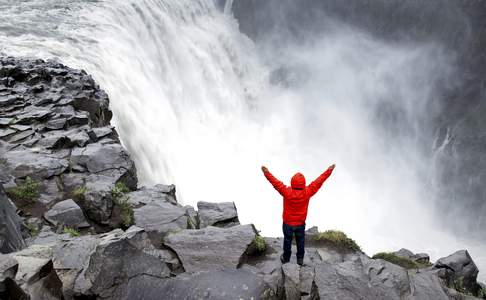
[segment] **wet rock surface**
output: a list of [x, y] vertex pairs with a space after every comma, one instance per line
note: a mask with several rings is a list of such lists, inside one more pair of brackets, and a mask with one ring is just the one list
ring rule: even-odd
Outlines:
[[[259, 238], [253, 225], [240, 225], [234, 202], [217, 203], [199, 202], [196, 208], [180, 205], [176, 200], [175, 186], [159, 184], [147, 187], [138, 187], [135, 164], [120, 143], [115, 129], [110, 126], [111, 112], [108, 107], [108, 97], [84, 71], [71, 69], [56, 62], [0, 57], [0, 251], [7, 254], [0, 255], [0, 299], [291, 299], [472, 299], [481, 286], [476, 282], [477, 268], [467, 252], [460, 251], [438, 261], [433, 266], [410, 270], [380, 259], [372, 259], [360, 251], [331, 249], [320, 243], [307, 243], [304, 266], [297, 266], [294, 254], [288, 264], [281, 265], [282, 238]], [[429, 259], [427, 254], [415, 254], [401, 249], [396, 254], [425, 264]], [[311, 228], [305, 233], [308, 238], [319, 235], [318, 228]]]

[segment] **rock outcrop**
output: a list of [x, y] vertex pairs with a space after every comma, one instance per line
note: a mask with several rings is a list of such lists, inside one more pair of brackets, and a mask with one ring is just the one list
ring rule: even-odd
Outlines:
[[0, 251], [6, 255], [0, 255], [0, 299], [146, 299], [428, 299], [473, 299], [465, 294], [478, 295], [482, 287], [476, 281], [478, 271], [467, 251], [461, 251], [439, 260], [432, 266], [426, 266], [429, 259], [427, 254], [415, 254], [403, 249], [394, 254], [421, 263], [426, 267], [408, 270], [385, 260], [368, 258], [352, 240], [340, 233], [346, 244], [340, 245], [323, 239], [316, 227], [306, 231], [307, 246], [304, 266], [297, 266], [294, 256], [288, 264], [282, 265], [280, 261], [282, 238], [261, 238], [253, 225], [240, 225], [235, 204], [231, 202], [219, 203], [199, 202], [197, 212], [193, 207], [180, 205], [176, 200], [175, 186], [159, 184], [151, 187], [138, 187], [135, 165], [120, 143], [116, 131], [109, 124], [111, 116], [106, 95], [84, 71], [74, 70], [55, 62], [0, 57]]
[[25, 245], [21, 232], [21, 218], [17, 215], [15, 206], [10, 200], [5, 193], [3, 188], [0, 184], [0, 253], [7, 253], [18, 250], [22, 249]]

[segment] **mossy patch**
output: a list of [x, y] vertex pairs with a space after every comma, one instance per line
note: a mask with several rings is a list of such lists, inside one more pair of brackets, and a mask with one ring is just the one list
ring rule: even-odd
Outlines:
[[410, 259], [402, 257], [390, 252], [379, 252], [381, 253], [377, 253], [371, 258], [376, 259], [382, 259], [394, 264], [402, 267], [408, 269], [416, 269], [423, 268], [429, 266], [429, 264], [424, 264], [418, 263]]
[[31, 177], [27, 177], [23, 183], [17, 185], [16, 187], [10, 188], [7, 191], [8, 195], [14, 200], [22, 200], [28, 202], [34, 202], [39, 196], [39, 190], [40, 184], [32, 179]]
[[255, 246], [256, 251], [260, 252], [261, 253], [265, 251], [266, 249], [266, 244], [265, 240], [262, 236], [258, 235], [256, 235], [253, 241], [253, 245]]
[[30, 235], [30, 236], [34, 237], [38, 235], [39, 233], [39, 231], [37, 227], [33, 224], [25, 224], [25, 227], [28, 231]]
[[120, 198], [130, 191], [123, 182], [117, 182], [113, 188], [112, 187], [111, 193], [114, 198]]
[[344, 232], [336, 230], [327, 230], [327, 231], [314, 234], [309, 237], [310, 240], [315, 243], [322, 244], [331, 248], [342, 251], [351, 251], [356, 252], [361, 250], [360, 246], [352, 239], [347, 236]]
[[80, 234], [76, 229], [69, 227], [64, 227], [63, 230], [64, 233], [67, 233], [71, 235], [71, 237], [76, 237], [80, 236]]
[[85, 194], [88, 190], [86, 186], [77, 186], [73, 191], [73, 197], [76, 199], [80, 200], [84, 199]]
[[130, 227], [133, 223], [133, 215], [134, 215], [132, 207], [129, 201], [129, 197], [125, 194], [131, 191], [121, 182], [117, 182], [111, 191], [111, 192], [115, 205], [119, 208], [120, 212], [121, 223], [122, 227], [126, 228]]
[[478, 292], [478, 296], [477, 297], [479, 298], [486, 299], [486, 287], [481, 287]]

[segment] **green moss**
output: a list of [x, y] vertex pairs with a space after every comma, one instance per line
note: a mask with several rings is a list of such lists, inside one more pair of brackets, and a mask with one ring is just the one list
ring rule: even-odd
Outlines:
[[407, 258], [402, 257], [395, 255], [397, 254], [386, 252], [381, 252], [376, 254], [371, 258], [376, 259], [382, 259], [394, 264], [395, 264], [407, 269], [417, 269], [423, 267], [423, 265], [419, 264], [414, 261]]
[[73, 197], [76, 199], [83, 199], [86, 192], [87, 192], [87, 188], [84, 186], [78, 186], [80, 187], [76, 187], [73, 191]]
[[119, 182], [112, 188], [111, 192], [114, 202], [120, 209], [121, 222], [123, 227], [127, 228], [132, 225], [133, 221], [133, 210], [129, 201], [129, 197], [124, 195], [130, 191], [123, 182]]
[[478, 295], [477, 297], [479, 298], [486, 299], [486, 287], [482, 287], [480, 290], [479, 288]]
[[253, 243], [255, 247], [256, 251], [260, 252], [264, 252], [266, 249], [266, 244], [265, 240], [262, 236], [258, 235], [256, 235], [253, 241]]
[[111, 193], [114, 198], [121, 198], [122, 196], [130, 191], [123, 182], [117, 182], [113, 188], [112, 187]]
[[349, 238], [346, 234], [341, 231], [333, 230], [326, 230], [328, 231], [318, 233], [310, 237], [313, 241], [322, 243], [328, 246], [339, 250], [350, 251], [361, 251], [360, 247], [353, 239]]
[[27, 177], [23, 183], [18, 185], [18, 186], [11, 188], [8, 189], [7, 192], [11, 198], [12, 197], [15, 200], [23, 200], [31, 202], [38, 198], [39, 194], [39, 188], [40, 184], [32, 179], [31, 177]]
[[31, 224], [25, 224], [25, 226], [29, 232], [29, 234], [33, 237], [38, 235], [39, 233], [39, 231], [35, 225]]
[[76, 237], [80, 235], [80, 234], [76, 229], [69, 227], [64, 227], [63, 232], [66, 233], [70, 234], [72, 237]]
[[115, 205], [117, 205], [120, 209], [120, 213], [122, 224], [125, 228], [127, 228], [131, 226], [133, 222], [133, 210], [130, 203], [129, 202], [129, 198], [125, 196], [123, 196], [119, 198], [115, 198]]

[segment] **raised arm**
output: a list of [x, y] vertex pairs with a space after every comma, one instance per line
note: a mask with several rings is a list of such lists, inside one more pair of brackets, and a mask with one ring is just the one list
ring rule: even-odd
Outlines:
[[265, 166], [262, 166], [262, 170], [264, 174], [267, 179], [278, 192], [283, 196], [284, 196], [285, 191], [287, 188], [287, 186], [279, 180], [273, 176]]
[[335, 165], [333, 164], [324, 172], [317, 178], [308, 186], [308, 190], [309, 190], [311, 195], [309, 196], [312, 196], [320, 189], [322, 185], [326, 180], [332, 173], [335, 167]]

